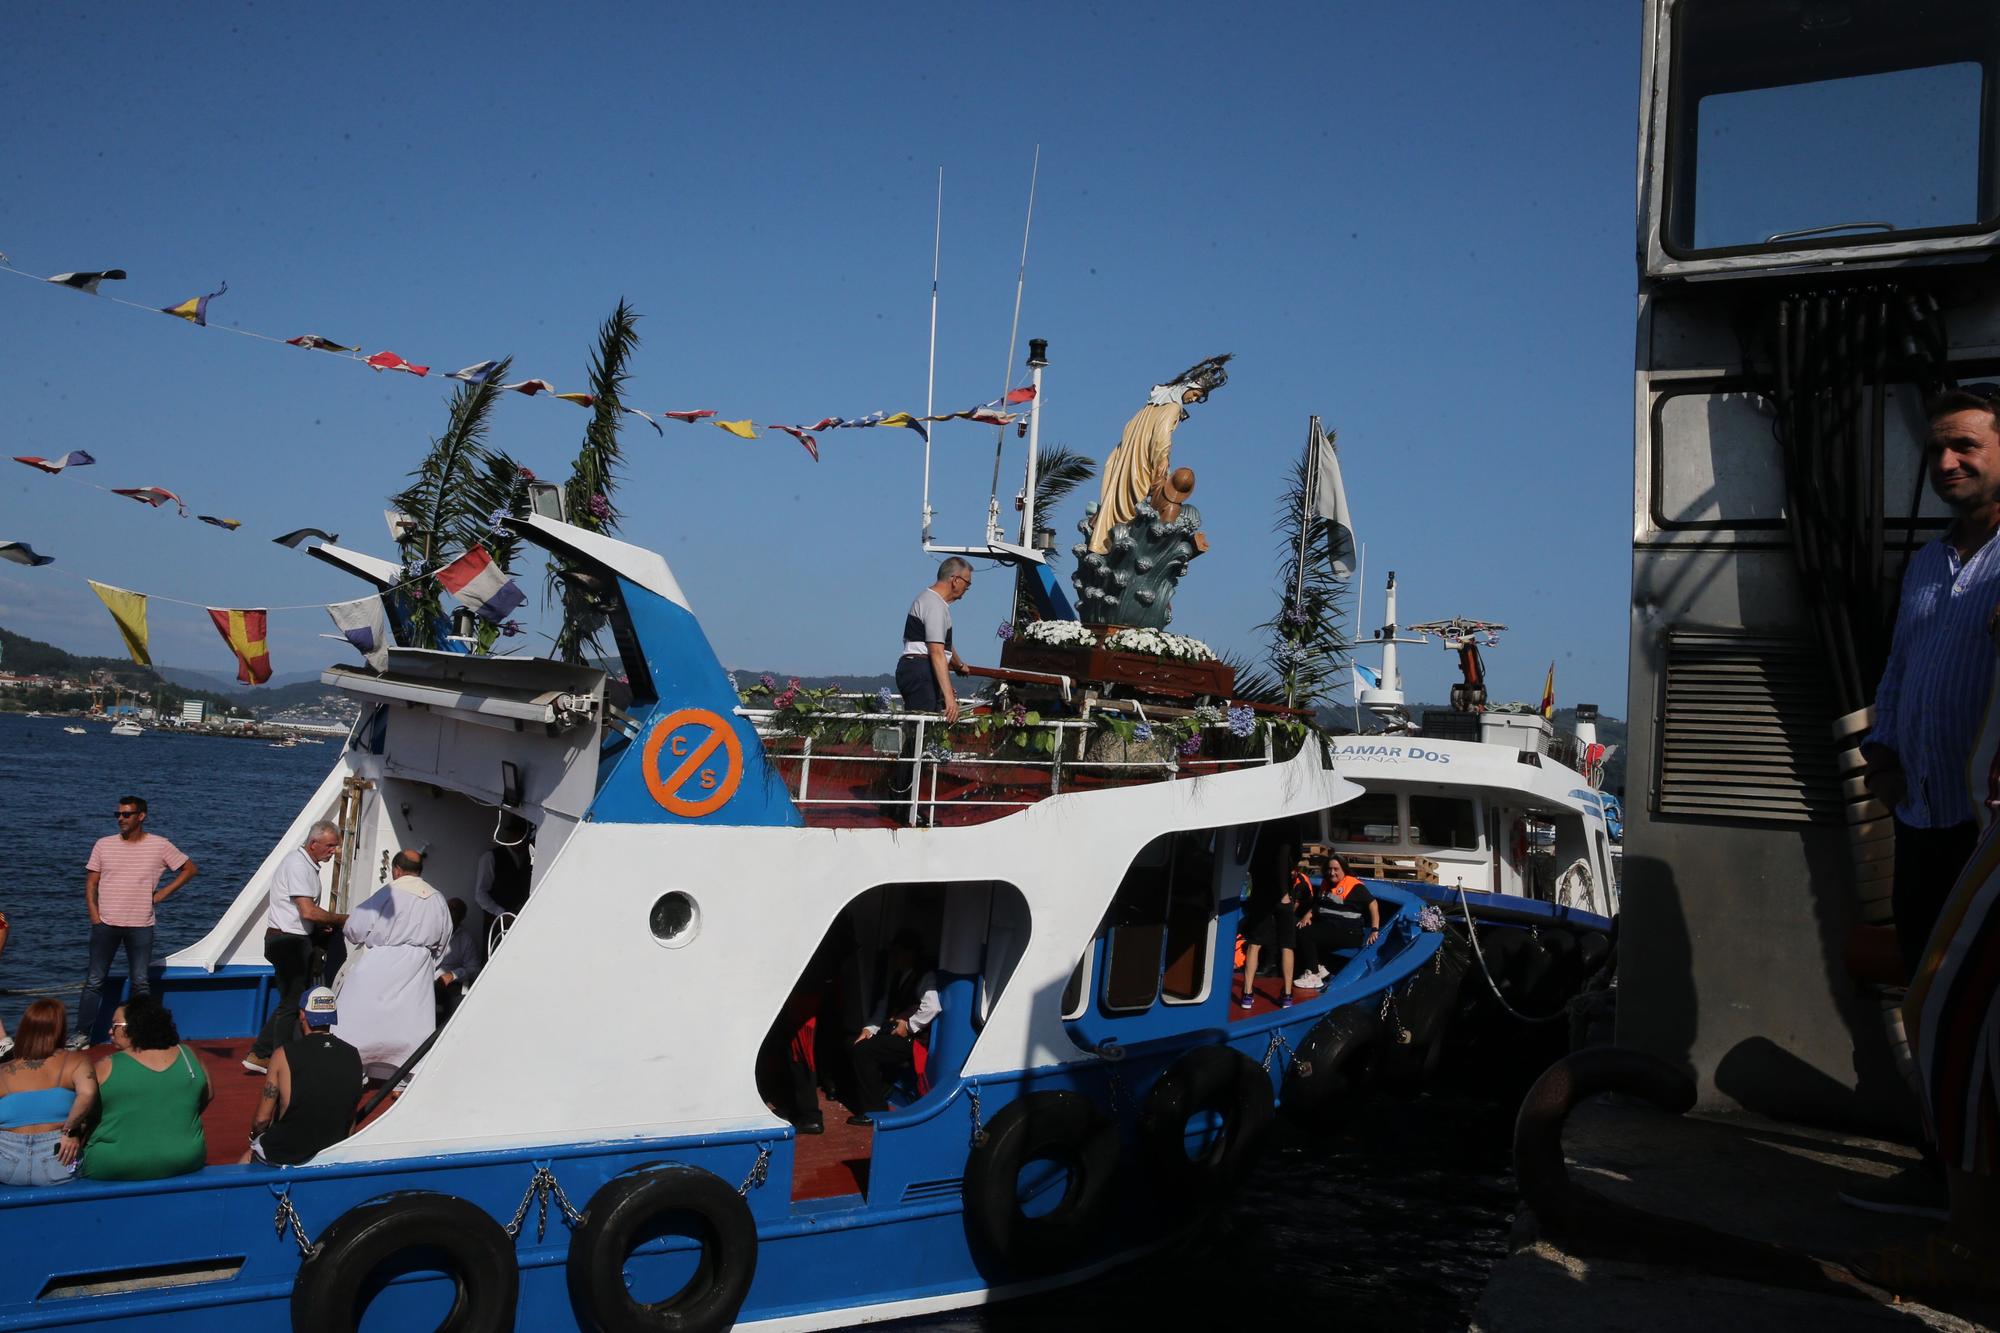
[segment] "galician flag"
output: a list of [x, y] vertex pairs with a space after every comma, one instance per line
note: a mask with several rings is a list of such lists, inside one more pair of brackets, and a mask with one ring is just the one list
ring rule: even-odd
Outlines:
[[370, 667], [378, 673], [387, 669], [388, 651], [392, 643], [387, 617], [380, 596], [370, 596], [348, 602], [329, 605], [327, 610], [342, 635], [361, 653]]
[[238, 666], [237, 677], [244, 684], [260, 685], [268, 682], [272, 675], [267, 642], [267, 612], [263, 609], [229, 609], [207, 608], [212, 621], [236, 657]]
[[526, 601], [525, 595], [494, 561], [483, 546], [475, 545], [463, 555], [435, 573], [438, 582], [459, 601], [469, 607], [482, 619], [498, 624]]
[[1378, 673], [1356, 662], [1352, 667], [1354, 679], [1354, 687], [1357, 697], [1362, 691], [1379, 688], [1381, 683]]

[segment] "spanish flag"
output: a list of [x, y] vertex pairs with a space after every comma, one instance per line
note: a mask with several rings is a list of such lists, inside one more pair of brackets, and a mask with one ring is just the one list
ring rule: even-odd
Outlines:
[[1554, 692], [1554, 664], [1552, 660], [1546, 680], [1544, 693], [1539, 710], [1540, 716], [1546, 719], [1552, 720], [1555, 709]]
[[236, 657], [238, 665], [237, 678], [245, 684], [260, 685], [269, 681], [271, 672], [267, 642], [267, 612], [263, 609], [244, 610], [208, 608], [208, 614]]
[[103, 602], [112, 616], [134, 662], [141, 666], [152, 665], [149, 653], [145, 594], [98, 583], [93, 580], [86, 580]]

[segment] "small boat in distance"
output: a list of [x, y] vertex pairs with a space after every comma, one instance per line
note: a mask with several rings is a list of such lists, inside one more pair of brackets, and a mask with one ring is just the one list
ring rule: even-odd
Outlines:
[[86, 734], [86, 728], [79, 726], [65, 726], [63, 729], [66, 733], [74, 735], [81, 735]]
[[124, 718], [115, 723], [111, 729], [110, 734], [114, 736], [131, 737], [143, 735], [143, 729], [134, 721], [128, 718]]

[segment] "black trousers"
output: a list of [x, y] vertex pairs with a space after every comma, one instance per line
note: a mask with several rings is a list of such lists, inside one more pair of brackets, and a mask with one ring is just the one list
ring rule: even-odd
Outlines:
[[854, 1111], [872, 1113], [888, 1109], [887, 1088], [894, 1077], [913, 1066], [913, 1039], [896, 1035], [890, 1028], [884, 1028], [852, 1049], [857, 1104]]
[[312, 947], [309, 937], [302, 935], [277, 934], [266, 936], [264, 954], [276, 972], [276, 985], [279, 995], [278, 1004], [253, 1046], [253, 1055], [260, 1061], [267, 1061], [278, 1047], [286, 1044], [296, 1035], [300, 1002], [308, 984], [312, 962]]
[[1913, 977], [1932, 929], [1947, 897], [1977, 845], [1978, 829], [1975, 821], [1945, 828], [1919, 828], [1895, 820], [1895, 846], [1892, 903], [1897, 940], [1907, 974]]

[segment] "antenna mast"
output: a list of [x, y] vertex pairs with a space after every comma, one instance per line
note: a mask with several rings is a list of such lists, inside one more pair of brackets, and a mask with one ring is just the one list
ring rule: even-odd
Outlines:
[[[934, 235], [933, 280], [931, 295], [929, 353], [926, 400], [926, 419], [934, 415], [934, 393], [941, 242], [942, 194], [943, 169], [940, 165], [938, 172]], [[922, 543], [927, 549], [931, 543], [933, 512], [929, 498], [931, 466], [931, 437], [926, 433], [924, 444], [923, 498], [922, 507]]]
[[[1002, 396], [1009, 390], [1017, 341], [1020, 312], [1025, 282], [1025, 271], [1039, 167], [1039, 143], [1034, 153], [1027, 213], [1024, 223], [1023, 243], [1017, 280], [1017, 290], [1009, 342], [1003, 373]], [[999, 521], [998, 483], [1006, 430], [1004, 425], [997, 428], [995, 453], [987, 522], [987, 540], [990, 545], [1001, 540]]]

